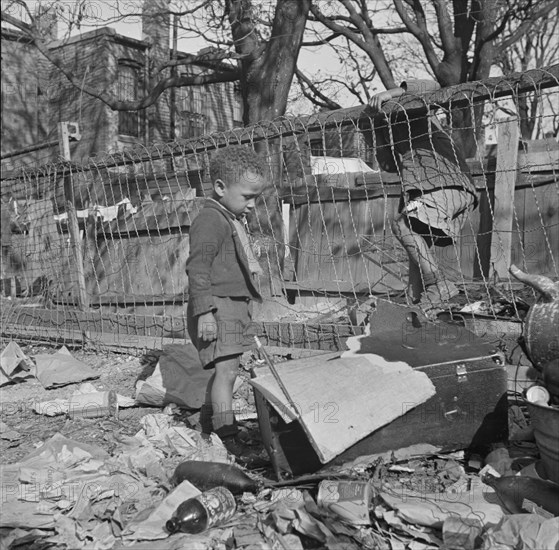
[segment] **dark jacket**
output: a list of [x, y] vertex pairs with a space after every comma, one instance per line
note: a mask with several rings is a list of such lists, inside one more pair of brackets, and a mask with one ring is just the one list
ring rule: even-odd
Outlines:
[[250, 271], [247, 257], [235, 228], [232, 223], [234, 216], [212, 200], [208, 200], [193, 222], [189, 232], [190, 240], [190, 252], [186, 267], [189, 279], [189, 306], [194, 316], [215, 310], [214, 297], [243, 297], [261, 301], [261, 297], [253, 281], [253, 277]]
[[[359, 125], [369, 146], [374, 148], [379, 165], [384, 171], [400, 173], [404, 191], [408, 191], [404, 164], [413, 166], [414, 157], [420, 154], [429, 154], [433, 151], [440, 155], [456, 166], [456, 171], [465, 174], [466, 178], [462, 179], [459, 187], [472, 195], [476, 206], [478, 202], [477, 192], [470, 174], [469, 168], [463, 156], [449, 135], [441, 128], [433, 124], [429, 119], [430, 110], [426, 107], [410, 111], [396, 110], [389, 117], [383, 112], [371, 112], [369, 108], [365, 108], [365, 113], [370, 113], [371, 118], [361, 118]], [[422, 182], [422, 193], [437, 191], [440, 184], [446, 178], [439, 178], [433, 183], [426, 181]], [[445, 188], [455, 187], [452, 178], [448, 178], [448, 184]], [[374, 139], [371, 129], [376, 134]]]

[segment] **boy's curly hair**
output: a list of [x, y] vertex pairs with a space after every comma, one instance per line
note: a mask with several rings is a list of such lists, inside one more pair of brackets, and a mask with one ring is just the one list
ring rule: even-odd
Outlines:
[[261, 176], [265, 176], [267, 171], [266, 165], [263, 159], [251, 148], [247, 146], [237, 145], [219, 149], [212, 154], [210, 162], [210, 176], [213, 183], [218, 179], [220, 179], [228, 183], [235, 183], [241, 175], [248, 171], [255, 173]]

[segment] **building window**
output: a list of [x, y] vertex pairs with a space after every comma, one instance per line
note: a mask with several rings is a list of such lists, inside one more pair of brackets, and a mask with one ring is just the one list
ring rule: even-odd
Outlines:
[[[122, 101], [136, 101], [139, 95], [137, 91], [141, 88], [140, 71], [139, 67], [135, 62], [124, 60], [118, 62], [118, 99]], [[119, 111], [118, 130], [119, 134], [136, 137], [140, 137], [140, 115], [139, 111]]]
[[[206, 133], [207, 118], [206, 113], [206, 101], [207, 91], [205, 86], [186, 86], [179, 89], [177, 121], [178, 136], [184, 139], [195, 138]], [[184, 73], [183, 76], [190, 76], [190, 73]]]
[[321, 139], [314, 139], [309, 142], [311, 156], [324, 156], [325, 153], [324, 148], [323, 140]]
[[243, 127], [243, 104], [241, 90], [239, 83], [235, 83], [233, 87], [233, 127]]
[[178, 125], [179, 135], [182, 139], [194, 138], [198, 137], [206, 133], [206, 116], [201, 114], [182, 111], [179, 115]]

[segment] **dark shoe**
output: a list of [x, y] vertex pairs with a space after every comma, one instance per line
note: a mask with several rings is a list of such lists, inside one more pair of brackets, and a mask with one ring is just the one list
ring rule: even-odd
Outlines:
[[425, 310], [442, 307], [459, 294], [459, 290], [452, 282], [443, 280], [427, 287], [419, 303], [420, 307]]

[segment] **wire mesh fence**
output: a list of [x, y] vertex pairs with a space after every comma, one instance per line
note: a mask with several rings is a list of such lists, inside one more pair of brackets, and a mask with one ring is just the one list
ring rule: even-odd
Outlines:
[[[402, 210], [401, 198], [411, 174], [424, 181], [445, 177], [446, 164], [438, 159], [426, 172], [419, 168], [422, 157], [410, 140], [418, 138], [424, 148], [435, 149], [433, 136], [438, 132], [454, 136], [450, 143], [454, 154], [465, 156], [479, 206], [460, 213], [464, 219], [454, 239], [431, 249], [442, 276], [460, 291], [458, 299], [444, 305], [446, 309], [494, 319], [519, 319], [528, 294], [507, 273], [511, 263], [530, 273], [559, 277], [559, 160], [557, 99], [558, 65], [509, 78], [496, 78], [424, 94], [408, 94], [384, 106], [382, 116], [387, 142], [379, 142], [379, 116], [361, 107], [269, 122], [207, 136], [95, 156], [84, 163], [55, 162], [2, 175], [2, 336], [84, 342], [97, 347], [116, 345], [134, 349], [156, 347], [168, 341], [185, 338], [188, 281], [185, 266], [189, 251], [189, 227], [213, 189], [208, 168], [213, 150], [235, 144], [249, 145], [267, 159], [269, 183], [249, 224], [255, 252], [266, 273], [257, 281], [266, 299], [260, 313], [260, 332], [268, 336], [268, 343], [334, 348], [339, 338], [352, 332], [351, 306], [372, 295], [403, 302], [411, 274], [407, 251], [394, 233], [393, 222]], [[526, 121], [525, 98], [537, 98], [538, 110]], [[409, 133], [419, 114], [427, 121], [414, 137]], [[381, 151], [391, 153], [394, 166], [386, 172]], [[420, 182], [408, 200], [428, 195]], [[406, 138], [398, 137], [397, 124], [406, 126]], [[404, 147], [406, 155], [393, 154]]]

